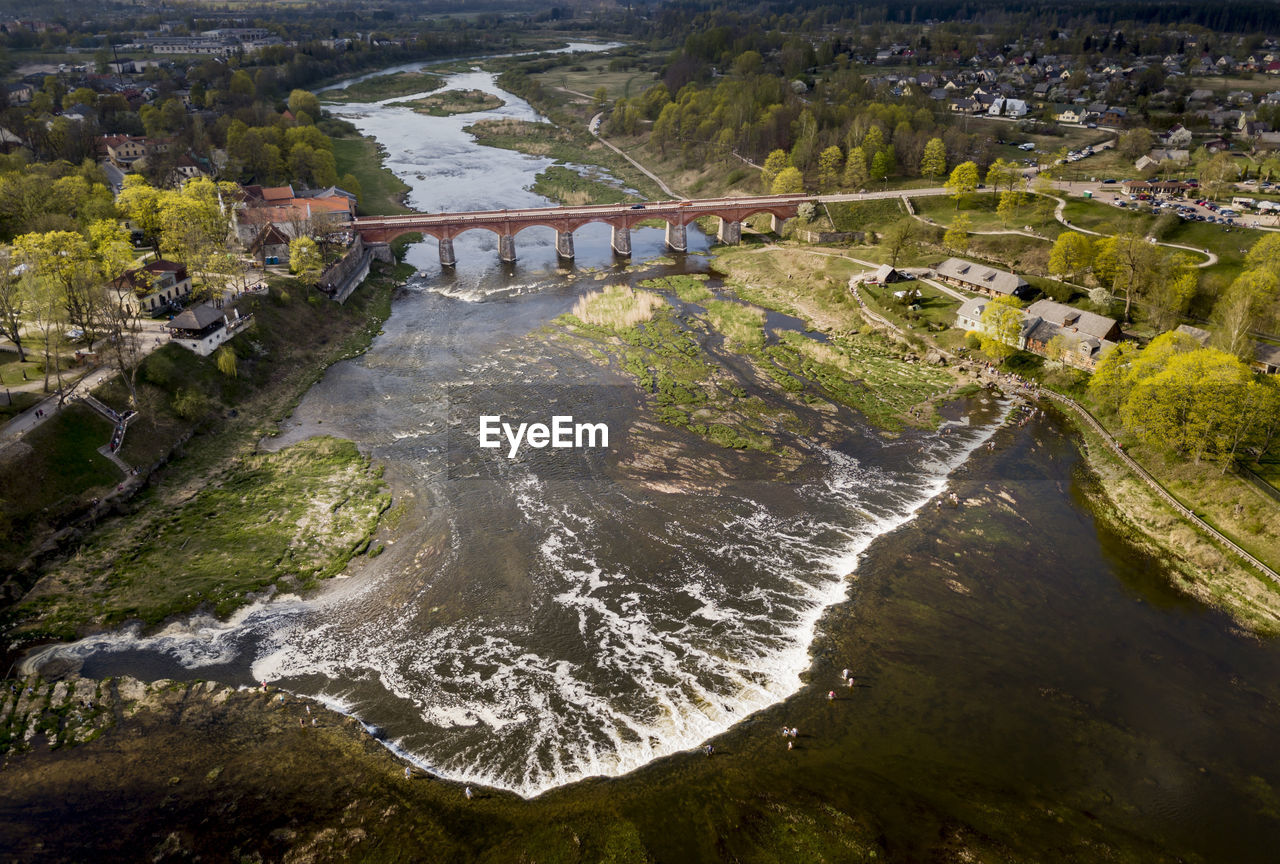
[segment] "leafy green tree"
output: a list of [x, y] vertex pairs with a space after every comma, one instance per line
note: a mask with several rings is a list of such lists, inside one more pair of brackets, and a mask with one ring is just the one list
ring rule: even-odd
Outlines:
[[1175, 328], [1187, 310], [1197, 289], [1199, 280], [1198, 269], [1187, 255], [1162, 256], [1158, 277], [1151, 280], [1145, 292], [1147, 321], [1157, 330], [1161, 332]]
[[895, 148], [891, 145], [876, 152], [872, 160], [870, 172], [873, 179], [885, 180], [897, 171]]
[[839, 182], [844, 159], [841, 149], [834, 145], [823, 150], [819, 157], [819, 185], [821, 190], [825, 192], [833, 191]]
[[936, 137], [929, 140], [924, 149], [920, 165], [920, 176], [937, 180], [946, 174], [947, 162], [946, 146], [942, 139]]
[[956, 209], [958, 210], [960, 202], [965, 195], [975, 192], [979, 181], [979, 172], [977, 164], [971, 161], [966, 161], [958, 165], [953, 169], [945, 187], [956, 202]]
[[776, 149], [769, 153], [762, 167], [761, 175], [764, 188], [771, 189], [778, 175], [790, 165], [788, 152], [780, 149]]
[[231, 378], [237, 378], [237, 355], [230, 345], [223, 344], [218, 350], [216, 356], [216, 365], [219, 371], [224, 375]]
[[16, 348], [19, 362], [25, 362], [26, 356], [23, 340], [23, 329], [25, 321], [25, 296], [19, 276], [15, 271], [16, 265], [7, 249], [0, 252], [0, 334], [9, 339]]
[[1127, 160], [1133, 161], [1148, 153], [1152, 149], [1154, 137], [1151, 131], [1145, 128], [1135, 128], [1126, 131], [1120, 135], [1116, 147], [1117, 152]]
[[308, 284], [314, 284], [319, 277], [322, 269], [322, 258], [318, 247], [315, 241], [308, 237], [301, 237], [291, 240], [289, 245], [290, 255], [290, 271]]
[[970, 245], [970, 235], [971, 221], [969, 214], [958, 214], [944, 234], [943, 241], [944, 248], [960, 254], [966, 253]]
[[593, 107], [597, 110], [602, 109], [608, 102], [608, 88], [602, 85], [594, 90], [592, 100]]
[[1274, 304], [1279, 286], [1277, 272], [1261, 268], [1247, 270], [1235, 279], [1215, 304], [1211, 317], [1215, 330], [1214, 344], [1222, 350], [1244, 360], [1251, 358], [1254, 348], [1253, 331], [1258, 328], [1264, 311]]
[[798, 168], [792, 166], [783, 169], [774, 179], [771, 189], [772, 194], [795, 194], [804, 192], [803, 176]]
[[999, 158], [989, 166], [985, 180], [986, 185], [990, 187], [993, 194], [1003, 187], [1012, 190], [1018, 178], [1017, 166], [1001, 158]]
[[877, 125], [873, 125], [866, 132], [861, 143], [861, 147], [868, 158], [874, 163], [874, 158], [886, 145], [885, 137], [883, 129]]
[[321, 110], [318, 98], [315, 94], [303, 89], [294, 89], [289, 93], [288, 104], [289, 109], [295, 116], [304, 112], [312, 118], [320, 118]]
[[1025, 202], [1025, 194], [1016, 190], [1007, 190], [1001, 193], [997, 209], [997, 214], [1003, 224], [1007, 226], [1016, 222], [1020, 211]]
[[1017, 351], [1020, 339], [1023, 316], [1020, 302], [1014, 297], [997, 297], [988, 301], [980, 319], [982, 327], [980, 334], [982, 351], [999, 363], [1003, 362]]
[[1100, 360], [1089, 381], [1089, 393], [1094, 402], [1109, 412], [1116, 412], [1127, 396], [1131, 385], [1130, 378], [1132, 361], [1139, 348], [1135, 342], [1126, 341], [1120, 343]]
[[1249, 409], [1259, 390], [1249, 369], [1235, 356], [1211, 347], [1173, 355], [1158, 372], [1137, 382], [1121, 407], [1120, 416], [1126, 428], [1143, 442], [1153, 447], [1168, 448], [1198, 463], [1207, 456], [1227, 461], [1233, 457], [1239, 444], [1248, 434], [1249, 423], [1257, 420]]
[[857, 190], [865, 187], [870, 177], [865, 151], [860, 147], [855, 147], [848, 152], [842, 179], [842, 185], [847, 189]]
[[1070, 281], [1078, 282], [1082, 274], [1088, 270], [1094, 261], [1095, 247], [1091, 240], [1084, 234], [1074, 231], [1063, 231], [1055, 241], [1050, 252], [1048, 267], [1051, 276], [1068, 277]]
[[900, 220], [891, 225], [880, 234], [880, 244], [888, 254], [890, 265], [896, 267], [901, 256], [913, 248], [918, 241], [918, 234], [915, 221], [909, 218]]

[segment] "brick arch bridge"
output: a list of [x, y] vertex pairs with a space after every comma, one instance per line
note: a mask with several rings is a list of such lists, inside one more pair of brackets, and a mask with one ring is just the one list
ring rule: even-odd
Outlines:
[[687, 250], [686, 228], [689, 223], [705, 215], [719, 218], [718, 240], [733, 245], [740, 241], [742, 220], [762, 212], [770, 214], [776, 226], [797, 214], [799, 205], [813, 199], [804, 195], [762, 196], [610, 205], [568, 206], [511, 210], [425, 214], [356, 218], [351, 225], [366, 242], [388, 242], [405, 233], [415, 232], [435, 237], [439, 242], [440, 261], [443, 266], [456, 265], [452, 238], [468, 230], [479, 229], [492, 231], [499, 236], [499, 257], [506, 262], [516, 261], [515, 236], [525, 228], [536, 226], [552, 228], [557, 232], [556, 251], [563, 258], [574, 258], [573, 231], [587, 223], [602, 222], [612, 227], [612, 248], [620, 255], [631, 255], [630, 229], [637, 223], [658, 218], [667, 223], [666, 243], [674, 251], [682, 252]]

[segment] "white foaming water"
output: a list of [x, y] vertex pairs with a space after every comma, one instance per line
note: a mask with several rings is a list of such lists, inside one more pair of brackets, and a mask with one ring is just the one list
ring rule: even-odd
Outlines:
[[[516, 615], [486, 608], [439, 621], [413, 596], [388, 607], [379, 599], [386, 583], [347, 586], [308, 605], [291, 598], [256, 604], [224, 623], [200, 617], [145, 638], [129, 630], [45, 651], [73, 656], [125, 650], [161, 653], [189, 669], [228, 663], [250, 649], [252, 678], [276, 682], [377, 727], [381, 743], [424, 769], [455, 780], [501, 788], [528, 796], [593, 775], [618, 776], [663, 756], [692, 748], [799, 689], [820, 620], [828, 607], [846, 598], [848, 576], [873, 540], [906, 524], [946, 486], [948, 475], [993, 434], [997, 425], [958, 428], [921, 446], [913, 469], [901, 473], [865, 465], [837, 450], [822, 451], [828, 466], [821, 481], [800, 489], [791, 514], [772, 513], [750, 499], [717, 497], [714, 518], [646, 519], [640, 533], [622, 538], [635, 548], [630, 556], [608, 563], [621, 527], [642, 520], [629, 518], [654, 504], [629, 499], [595, 507], [566, 504], [545, 481], [516, 464], [506, 486], [521, 524], [536, 541], [527, 568], [530, 600]], [[451, 541], [455, 561], [477, 541], [455, 517]], [[693, 499], [689, 513], [704, 512], [708, 499]]]

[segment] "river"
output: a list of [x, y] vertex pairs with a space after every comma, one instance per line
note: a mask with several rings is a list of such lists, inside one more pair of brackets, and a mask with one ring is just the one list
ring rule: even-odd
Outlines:
[[[720, 736], [759, 712], [825, 729], [835, 723], [813, 700], [854, 657], [868, 666], [871, 697], [858, 734], [827, 729], [838, 750], [807, 781], [835, 796], [851, 760], [892, 778], [894, 806], [910, 814], [910, 800], [951, 800], [948, 783], [985, 784], [1029, 801], [1042, 788], [1127, 827], [1254, 860], [1275, 820], [1276, 747], [1273, 736], [1280, 667], [1277, 652], [1167, 589], [1161, 565], [1135, 550], [1092, 516], [1074, 444], [1053, 417], [1008, 429], [1008, 402], [984, 397], [955, 405], [942, 429], [886, 435], [844, 410], [833, 432], [797, 441], [803, 465], [783, 471], [772, 459], [733, 459], [701, 439], [650, 427], [630, 380], [539, 332], [601, 281], [707, 270], [708, 239], [690, 225], [690, 255], [638, 271], [612, 256], [606, 225], [579, 230], [573, 267], [560, 267], [549, 229], [521, 232], [514, 267], [498, 263], [494, 235], [471, 231], [456, 239], [457, 271], [441, 273], [433, 240], [412, 247], [408, 259], [420, 269], [367, 354], [332, 367], [284, 424], [276, 448], [320, 432], [350, 438], [383, 463], [403, 512], [394, 545], [352, 578], [338, 578], [309, 598], [276, 597], [243, 610], [226, 623], [199, 616], [145, 637], [133, 629], [50, 650], [83, 659], [85, 674], [268, 681], [357, 717], [392, 750], [434, 774], [533, 796], [594, 776], [618, 776]], [[387, 148], [387, 164], [410, 185], [409, 204], [429, 212], [547, 204], [525, 188], [551, 160], [477, 146], [461, 128], [481, 117], [539, 118], [531, 107], [476, 70], [448, 76], [445, 88], [484, 89], [506, 100], [497, 111], [437, 118], [377, 103], [333, 108]], [[540, 421], [563, 410], [623, 431], [608, 452], [547, 452], [509, 460], [472, 446], [476, 417], [488, 413]], [[634, 262], [664, 255], [660, 229], [634, 231]], [[669, 466], [666, 483], [634, 467], [654, 446]], [[688, 464], [716, 465], [714, 483], [684, 473]], [[938, 506], [949, 483], [965, 502], [955, 510]], [[1197, 813], [1213, 813], [1216, 826], [1188, 827]], [[771, 328], [799, 328], [800, 322], [773, 314]]]

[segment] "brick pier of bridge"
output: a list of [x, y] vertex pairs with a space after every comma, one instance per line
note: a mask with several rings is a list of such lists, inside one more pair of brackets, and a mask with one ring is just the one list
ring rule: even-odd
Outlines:
[[799, 204], [807, 200], [804, 196], [761, 196], [757, 197], [647, 203], [643, 205], [602, 205], [578, 207], [532, 208], [522, 210], [463, 213], [414, 214], [403, 216], [358, 218], [352, 225], [366, 241], [389, 241], [405, 233], [417, 232], [437, 238], [441, 266], [456, 267], [455, 237], [468, 230], [478, 229], [491, 231], [498, 236], [498, 258], [509, 264], [517, 260], [516, 237], [524, 228], [535, 226], [549, 227], [556, 231], [556, 251], [559, 258], [569, 260], [575, 258], [574, 231], [586, 224], [599, 221], [611, 227], [611, 247], [617, 256], [626, 257], [632, 255], [631, 228], [637, 224], [651, 219], [666, 222], [665, 241], [668, 250], [679, 253], [688, 251], [687, 225], [699, 218], [713, 216], [718, 219], [717, 242], [728, 245], [741, 243], [742, 222], [750, 216], [761, 213], [769, 214], [773, 230], [780, 230], [782, 223], [797, 214]]

